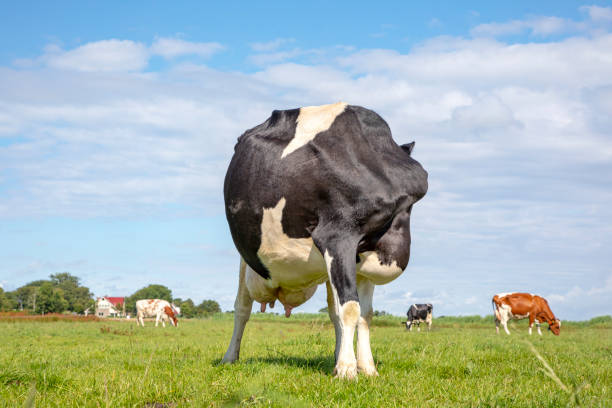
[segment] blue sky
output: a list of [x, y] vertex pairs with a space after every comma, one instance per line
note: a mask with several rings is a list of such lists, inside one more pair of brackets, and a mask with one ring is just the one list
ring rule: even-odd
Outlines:
[[[4, 6], [0, 37], [0, 282], [7, 291], [55, 272], [68, 271], [80, 277], [96, 295], [127, 296], [148, 283], [166, 284], [177, 297], [218, 300], [224, 310], [232, 309], [236, 288], [238, 259], [223, 216], [222, 181], [237, 137], [278, 109], [345, 101], [374, 109], [387, 120], [398, 143], [416, 140], [414, 155], [430, 173], [430, 190], [413, 213], [413, 251], [410, 265], [399, 279], [375, 290], [375, 309], [402, 314], [412, 302], [434, 302], [436, 314], [488, 314], [492, 294], [504, 291], [530, 291], [547, 297], [555, 313], [562, 319], [582, 319], [612, 312], [611, 211], [612, 193], [612, 6], [611, 2], [437, 2], [427, 3], [390, 2], [384, 7], [368, 2], [311, 2], [297, 6], [289, 2], [203, 4], [199, 3], [81, 2], [24, 2]], [[321, 289], [300, 311], [316, 311], [326, 303]]]

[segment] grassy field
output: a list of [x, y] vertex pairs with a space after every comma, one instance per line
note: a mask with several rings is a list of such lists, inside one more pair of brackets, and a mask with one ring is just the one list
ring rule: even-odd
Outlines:
[[[288, 319], [270, 314], [253, 316], [246, 329], [240, 362], [233, 365], [218, 365], [230, 338], [233, 324], [231, 313], [203, 320], [180, 320], [180, 327], [137, 328], [134, 321], [64, 322], [0, 321], [0, 406], [117, 407], [245, 406], [398, 407], [414, 406], [511, 407], [612, 406], [612, 321], [604, 319], [588, 323], [563, 323], [561, 337], [556, 337], [546, 331], [543, 337], [526, 335], [526, 323], [512, 324], [512, 336], [496, 335], [492, 318], [437, 318], [431, 332], [405, 332], [398, 317], [375, 318], [372, 334], [372, 349], [380, 376], [376, 378], [359, 377], [358, 381], [341, 381], [333, 378], [333, 329], [325, 315], [295, 315]], [[536, 354], [540, 355], [556, 374], [549, 373]]]

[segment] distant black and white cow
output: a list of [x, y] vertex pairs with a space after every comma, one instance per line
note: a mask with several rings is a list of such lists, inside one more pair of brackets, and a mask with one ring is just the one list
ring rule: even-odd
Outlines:
[[[343, 103], [273, 112], [265, 122], [245, 132], [239, 139], [225, 178], [224, 191], [226, 214], [233, 240], [241, 256], [239, 287], [235, 305], [235, 322], [233, 336], [222, 362], [232, 362], [238, 359], [242, 335], [254, 301], [271, 304], [278, 299], [284, 306], [286, 315], [313, 295], [318, 284], [326, 282], [329, 314], [334, 324], [336, 337], [336, 364], [334, 372], [339, 378], [354, 378], [358, 371], [367, 375], [377, 375], [370, 347], [369, 333], [374, 285], [387, 283], [398, 277], [408, 264], [410, 252], [410, 220], [413, 204], [423, 197], [427, 190], [427, 172], [410, 156], [415, 142], [399, 146], [393, 140], [387, 123], [374, 111]], [[356, 359], [353, 344], [355, 328], [358, 334]]]
[[433, 305], [431, 304], [413, 304], [408, 310], [407, 314], [406, 329], [411, 331], [414, 323], [418, 324], [417, 325], [418, 331], [420, 331], [420, 323], [426, 322], [428, 326], [428, 330], [431, 330]]

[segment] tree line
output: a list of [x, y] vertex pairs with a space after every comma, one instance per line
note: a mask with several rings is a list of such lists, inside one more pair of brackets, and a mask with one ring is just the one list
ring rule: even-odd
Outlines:
[[[51, 274], [48, 280], [37, 280], [29, 283], [13, 291], [5, 291], [0, 287], [0, 311], [27, 311], [39, 314], [68, 312], [82, 314], [87, 310], [93, 314], [95, 310], [95, 301], [93, 293], [86, 287], [82, 285], [79, 278], [67, 272]], [[188, 318], [205, 316], [222, 311], [219, 305], [215, 300], [204, 300], [198, 306], [190, 299], [173, 298], [171, 290], [164, 285], [151, 284], [139, 290], [125, 298], [126, 313], [136, 315], [135, 302], [140, 299], [163, 299], [173, 303], [181, 308], [181, 315]]]

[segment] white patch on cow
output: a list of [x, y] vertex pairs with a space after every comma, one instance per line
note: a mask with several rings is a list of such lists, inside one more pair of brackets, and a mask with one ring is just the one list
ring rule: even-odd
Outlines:
[[293, 308], [302, 304], [310, 298], [315, 293], [317, 285], [323, 283], [327, 278], [323, 258], [311, 238], [291, 238], [284, 233], [282, 226], [282, 214], [287, 201], [283, 196], [274, 208], [264, 208], [261, 226], [261, 243], [257, 253], [260, 260], [270, 273], [270, 279], [264, 279], [248, 266], [246, 272], [246, 285], [252, 298], [261, 303], [269, 303], [279, 299], [285, 307]]
[[300, 112], [297, 120], [296, 129], [294, 137], [282, 152], [281, 159], [309, 142], [318, 134], [329, 129], [338, 115], [339, 115], [345, 110], [347, 103], [341, 102], [328, 105], [304, 107], [300, 108]]
[[358, 278], [357, 285], [357, 289], [359, 298], [360, 310], [360, 315], [357, 327], [357, 370], [361, 373], [370, 376], [374, 376], [378, 375], [374, 362], [371, 350], [369, 327], [373, 313], [372, 304], [374, 287], [374, 283], [366, 279]]
[[354, 301], [348, 301], [340, 307], [339, 312], [342, 336], [338, 361], [336, 362], [335, 373], [338, 377], [343, 378], [352, 379], [356, 377], [357, 373], [357, 363], [353, 346], [354, 332], [360, 316], [360, 306], [358, 302]]
[[383, 264], [375, 251], [367, 251], [359, 254], [360, 262], [357, 268], [357, 274], [369, 280], [378, 285], [385, 284], [397, 278], [404, 271], [398, 266], [396, 261], [394, 261], [390, 264]]
[[245, 279], [245, 284], [252, 299], [263, 304], [268, 303], [273, 301], [277, 298], [275, 294], [275, 288], [271, 288], [266, 285], [266, 280], [253, 270], [246, 264]]
[[326, 269], [331, 288], [333, 296], [336, 311], [340, 311], [339, 299], [335, 285], [333, 283], [331, 276], [331, 266], [333, 259], [333, 258], [326, 249], [324, 256], [325, 263], [326, 265]]
[[283, 232], [282, 219], [283, 210], [286, 204], [286, 200], [283, 196], [274, 208], [264, 208], [261, 226], [261, 243], [257, 253], [260, 260], [269, 270], [271, 277], [271, 282], [267, 284], [272, 287], [281, 286], [295, 290], [313, 286], [324, 282], [327, 276], [324, 259], [311, 238], [291, 238]]

